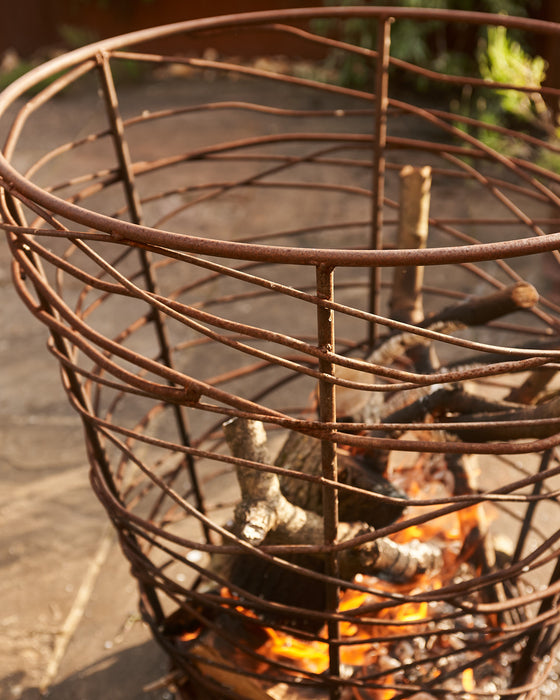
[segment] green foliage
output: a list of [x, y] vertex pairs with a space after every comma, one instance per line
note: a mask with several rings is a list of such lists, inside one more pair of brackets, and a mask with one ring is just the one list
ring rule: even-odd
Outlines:
[[[546, 77], [546, 63], [542, 57], [530, 55], [516, 40], [514, 40], [504, 26], [488, 27], [486, 39], [479, 41], [477, 57], [480, 76], [489, 81], [525, 88], [522, 92], [516, 88], [464, 90], [460, 100], [452, 100], [451, 107], [458, 114], [473, 117], [480, 122], [476, 129], [466, 127], [458, 121], [456, 127], [473, 135], [483, 143], [496, 151], [531, 159], [547, 169], [560, 172], [560, 163], [558, 131], [552, 123], [548, 109], [539, 90]], [[531, 148], [527, 143], [484, 126], [506, 126], [518, 132], [528, 131], [548, 141], [548, 147]], [[535, 87], [534, 91], [526, 89]]]
[[[4, 90], [7, 87], [13, 82], [37, 66], [37, 63], [25, 60], [20, 60], [11, 70], [0, 71], [0, 91]], [[62, 73], [57, 73], [49, 78], [39, 81], [34, 87], [29, 89], [29, 94], [37, 94], [57, 79]]]
[[[475, 129], [458, 120], [455, 125], [495, 150], [522, 157], [531, 157], [544, 167], [560, 172], [560, 129], [550, 121], [548, 109], [538, 89], [544, 82], [547, 67], [543, 58], [532, 54], [534, 47], [524, 46], [521, 33], [500, 26], [480, 27], [464, 25], [460, 28], [437, 21], [398, 20], [391, 28], [391, 56], [413, 64], [450, 75], [479, 76], [487, 80], [525, 88], [535, 87], [535, 91], [522, 91], [514, 89], [457, 88], [448, 84], [438, 85], [428, 79], [393, 68], [395, 83], [418, 92], [429, 90], [432, 97], [438, 90], [440, 97], [445, 97], [456, 114], [476, 119], [480, 123]], [[402, 7], [488, 12], [520, 16], [526, 16], [540, 7], [542, 0], [402, 0], [394, 3]], [[359, 89], [373, 86], [373, 61], [366, 57], [343, 51], [333, 51], [328, 57], [328, 65], [341, 84]], [[375, 19], [353, 18], [337, 30], [337, 20], [320, 20], [313, 26], [316, 32], [362, 47], [375, 49], [377, 44]], [[493, 127], [506, 126], [518, 130], [528, 130], [547, 140], [550, 147], [530, 152], [529, 146], [520, 139], [514, 140]], [[359, 0], [324, 0], [324, 5], [367, 6], [390, 3]]]
[[19, 61], [17, 65], [9, 70], [0, 73], [0, 90], [4, 89], [13, 82], [33, 68], [34, 66], [30, 61]]
[[86, 27], [72, 24], [65, 24], [58, 26], [57, 30], [66, 47], [70, 49], [74, 49], [94, 42], [100, 38], [92, 30]]
[[[488, 37], [486, 45], [479, 53], [479, 67], [482, 77], [490, 81], [505, 83], [522, 87], [532, 87], [539, 88], [545, 79], [546, 65], [544, 59], [539, 56], [532, 57], [526, 53], [520, 45], [509, 38], [505, 26], [488, 27]], [[530, 93], [509, 89], [496, 91], [500, 97], [501, 107], [505, 113], [513, 115], [528, 122], [534, 121], [536, 115], [546, 113], [546, 106], [539, 92]]]
[[[463, 27], [459, 29], [447, 26], [443, 22], [427, 20], [423, 21], [401, 20], [393, 25], [391, 32], [391, 56], [424, 67], [454, 75], [476, 75], [479, 69], [475, 56], [476, 43], [485, 36], [474, 27]], [[430, 9], [479, 11], [526, 16], [530, 10], [539, 8], [541, 0], [403, 0], [394, 3], [402, 7]], [[327, 36], [333, 36], [349, 43], [366, 48], [376, 48], [376, 21], [366, 18], [353, 18], [344, 22], [341, 30], [337, 28], [337, 20], [317, 20], [312, 27], [317, 33]], [[329, 67], [337, 69], [340, 84], [359, 88], [372, 84], [372, 62], [362, 56], [334, 50], [328, 58]], [[363, 7], [389, 4], [384, 2], [368, 2], [364, 0], [324, 0], [325, 6], [342, 6]], [[417, 76], [411, 86], [418, 90], [434, 89], [433, 84]]]

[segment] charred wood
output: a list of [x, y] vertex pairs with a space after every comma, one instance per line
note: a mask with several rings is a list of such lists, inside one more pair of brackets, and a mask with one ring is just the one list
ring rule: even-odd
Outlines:
[[[403, 512], [405, 505], [388, 502], [374, 498], [373, 494], [395, 498], [405, 499], [406, 495], [394, 487], [379, 471], [375, 459], [366, 455], [351, 455], [339, 449], [338, 454], [338, 477], [340, 482], [369, 492], [365, 494], [339, 490], [339, 516], [342, 521], [363, 521], [375, 527], [382, 527], [395, 521]], [[317, 476], [321, 475], [321, 441], [313, 437], [292, 431], [288, 436], [276, 460], [276, 465], [294, 471], [294, 477], [280, 476], [281, 492], [293, 503], [315, 513], [322, 514], [322, 490], [319, 483], [311, 481], [304, 481], [296, 477], [298, 472]]]

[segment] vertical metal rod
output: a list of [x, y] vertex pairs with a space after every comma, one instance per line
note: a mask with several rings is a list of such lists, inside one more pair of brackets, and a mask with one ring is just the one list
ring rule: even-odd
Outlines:
[[[385, 174], [386, 162], [385, 155], [387, 136], [387, 121], [389, 70], [389, 63], [391, 39], [390, 30], [393, 18], [386, 16], [381, 16], [378, 20], [377, 43], [377, 57], [375, 87], [375, 121], [373, 155], [372, 210], [372, 222], [370, 248], [374, 250], [379, 250], [383, 248], [383, 212], [385, 188]], [[369, 304], [369, 311], [375, 314], [379, 313], [380, 268], [374, 267], [370, 268]], [[371, 350], [377, 338], [377, 324], [370, 322], [368, 341]]]
[[[542, 656], [543, 650], [547, 648], [543, 641], [548, 639], [553, 629], [557, 630], [558, 626], [551, 623], [549, 626], [540, 626], [528, 635], [523, 652], [517, 661], [514, 668], [514, 673], [511, 683], [512, 687], [522, 686], [530, 682], [532, 674], [535, 672], [538, 662], [542, 660]], [[546, 597], [542, 599], [537, 615], [543, 614], [552, 609], [552, 607], [558, 604], [558, 595]], [[548, 584], [549, 587], [556, 583], [560, 578], [560, 559], [557, 559], [556, 563]], [[520, 697], [511, 695], [503, 698]]]
[[[324, 542], [330, 546], [336, 541], [338, 530], [338, 492], [324, 485], [323, 492]], [[334, 312], [330, 309], [317, 306], [318, 344], [320, 349], [326, 352], [333, 352], [335, 347]], [[319, 415], [321, 421], [332, 423], [336, 422], [336, 406], [335, 385], [322, 379], [319, 382]], [[334, 267], [319, 264], [316, 275], [317, 287], [317, 295], [319, 299], [334, 300]], [[336, 482], [338, 476], [336, 446], [331, 440], [322, 440], [322, 476]], [[331, 613], [337, 612], [339, 600], [339, 587], [328, 582], [326, 592], [326, 612]], [[332, 642], [329, 646], [329, 670], [332, 677], [340, 676], [340, 647]], [[337, 553], [332, 553], [326, 560], [326, 570], [329, 575], [338, 578], [339, 572]], [[330, 359], [320, 358], [319, 367], [322, 374], [335, 375], [335, 364]], [[329, 640], [339, 640], [339, 625], [337, 620], [329, 620], [327, 627]], [[340, 696], [341, 689], [333, 685], [330, 690], [330, 700], [337, 700]]]
[[[97, 55], [97, 64], [101, 79], [101, 85], [124, 189], [130, 216], [133, 223], [141, 225], [143, 221], [141, 201], [136, 188], [128, 144], [125, 137], [123, 121], [120, 113], [117, 94], [108, 58], [104, 52]], [[152, 309], [152, 318], [154, 322], [159, 343], [161, 360], [169, 367], [173, 367], [171, 347], [163, 314], [157, 309]], [[204, 503], [192, 455], [185, 455], [185, 462], [190, 477], [197, 509], [205, 514]], [[151, 257], [147, 251], [139, 250], [143, 273], [147, 290], [151, 293], [157, 293], [157, 283], [152, 270]], [[186, 446], [190, 445], [190, 438], [183, 406], [173, 405], [172, 409], [174, 413], [178, 432], [182, 443]], [[207, 526], [202, 525], [208, 543], [211, 538], [211, 533]]]
[[135, 185], [129, 149], [125, 136], [123, 123], [119, 108], [117, 94], [108, 58], [105, 53], [98, 53], [97, 58], [97, 63], [101, 79], [101, 86], [110, 123], [116, 153], [128, 207], [132, 221], [137, 224], [142, 224], [142, 211], [141, 202]]
[[[540, 627], [528, 635], [524, 649], [515, 667], [515, 673], [512, 682], [513, 686], [525, 685], [530, 679], [530, 670], [535, 667], [535, 658], [541, 658], [539, 646], [546, 648], [542, 640], [547, 640], [556, 626]], [[512, 563], [516, 563], [521, 557], [524, 544], [530, 528], [537, 502], [533, 501], [529, 505], [518, 540], [515, 552], [512, 558]], [[553, 605], [557, 603], [557, 596], [551, 596], [542, 599], [537, 615], [543, 614], [551, 609]], [[539, 469], [539, 474], [547, 470], [553, 451], [549, 449], [543, 453]], [[558, 559], [549, 581], [550, 587], [560, 579], [560, 559]], [[542, 489], [542, 480], [534, 485], [533, 494], [539, 494]]]
[[[538, 501], [534, 500], [529, 503], [518, 538], [515, 551], [511, 560], [512, 565], [520, 560], [525, 542], [532, 525], [534, 514]], [[548, 449], [543, 453], [539, 467], [538, 473], [540, 474], [548, 468], [552, 454], [552, 450]], [[543, 481], [541, 480], [534, 484], [532, 495], [536, 496], [542, 492]]]

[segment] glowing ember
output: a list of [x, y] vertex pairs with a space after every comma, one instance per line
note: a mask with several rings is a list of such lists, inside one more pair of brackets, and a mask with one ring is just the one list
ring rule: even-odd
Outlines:
[[463, 685], [465, 691], [469, 691], [474, 690], [475, 686], [474, 679], [474, 671], [470, 668], [468, 668], [463, 671], [462, 677], [462, 681]]

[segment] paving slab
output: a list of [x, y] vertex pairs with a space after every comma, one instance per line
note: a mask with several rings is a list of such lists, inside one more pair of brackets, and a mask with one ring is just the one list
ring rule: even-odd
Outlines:
[[[145, 693], [144, 688], [160, 679], [168, 670], [167, 660], [137, 615], [137, 589], [102, 508], [91, 491], [81, 423], [70, 407], [63, 391], [56, 362], [47, 350], [47, 330], [30, 315], [11, 286], [9, 249], [2, 239], [0, 251], [0, 455], [0, 700], [40, 698], [45, 690], [55, 700], [92, 700], [96, 698], [158, 700], [171, 697], [164, 688]], [[57, 110], [70, 111], [76, 130], [91, 129], [90, 98], [80, 93], [62, 98], [46, 116], [54, 119], [49, 128], [56, 128]], [[28, 133], [23, 151], [18, 154], [20, 168], [31, 162], [40, 146], [41, 129]]]

